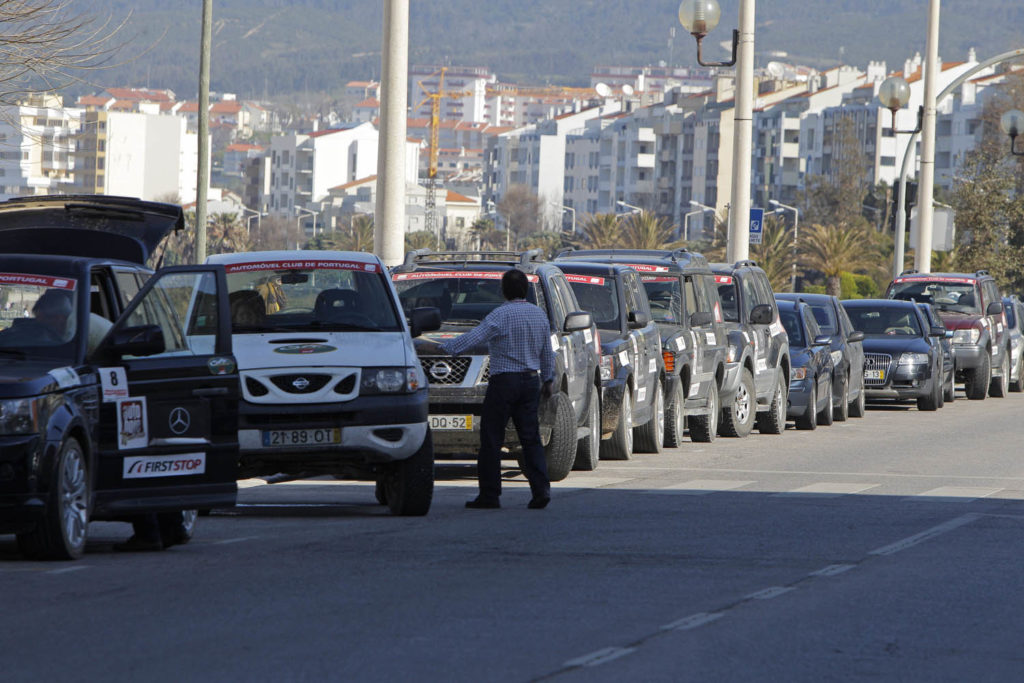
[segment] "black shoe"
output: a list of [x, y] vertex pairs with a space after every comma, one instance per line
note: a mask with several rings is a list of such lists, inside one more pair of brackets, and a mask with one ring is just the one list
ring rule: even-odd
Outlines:
[[533, 497], [528, 504], [528, 509], [543, 509], [549, 504], [550, 500], [550, 496], [543, 497]]
[[139, 552], [160, 551], [164, 550], [164, 546], [162, 542], [159, 538], [151, 539], [144, 538], [137, 535], [132, 535], [127, 541], [120, 543], [114, 544], [114, 550], [122, 552]]
[[471, 509], [496, 509], [500, 508], [500, 502], [497, 500], [482, 499], [478, 497], [465, 503], [465, 507]]

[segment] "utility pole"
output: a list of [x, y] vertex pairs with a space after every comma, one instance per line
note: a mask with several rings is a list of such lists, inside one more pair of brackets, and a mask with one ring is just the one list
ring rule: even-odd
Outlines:
[[741, 0], [739, 11], [739, 32], [737, 48], [737, 61], [734, 121], [734, 139], [730, 217], [727, 254], [728, 261], [732, 263], [749, 257], [750, 198], [752, 147], [752, 133], [754, 57], [755, 0]]
[[918, 197], [917, 203], [919, 220], [918, 240], [915, 253], [915, 266], [918, 271], [924, 273], [931, 273], [931, 255], [933, 239], [933, 219], [934, 213], [933, 198], [936, 120], [936, 83], [938, 75], [938, 47], [940, 0], [929, 0], [928, 29], [924, 67], [924, 82], [921, 156], [920, 163]]
[[407, 123], [409, 0], [384, 0], [384, 13], [382, 51], [381, 98], [378, 151], [377, 193], [375, 206], [374, 251], [387, 266], [401, 264], [404, 256], [405, 206], [405, 152]]
[[210, 59], [212, 36], [212, 0], [203, 0], [200, 57], [200, 70], [198, 104], [198, 167], [197, 178], [195, 259], [197, 263], [204, 263], [207, 255], [207, 196], [210, 177], [209, 158], [209, 101]]

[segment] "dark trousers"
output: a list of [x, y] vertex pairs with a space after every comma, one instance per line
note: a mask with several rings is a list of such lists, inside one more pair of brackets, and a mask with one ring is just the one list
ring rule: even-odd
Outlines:
[[538, 414], [540, 381], [536, 373], [501, 373], [490, 377], [482, 409], [480, 438], [481, 442], [478, 458], [479, 495], [481, 499], [497, 501], [501, 493], [501, 449], [504, 443], [505, 431], [509, 418], [513, 420], [523, 452], [524, 471], [534, 497], [549, 497], [550, 491], [545, 455], [540, 436]]

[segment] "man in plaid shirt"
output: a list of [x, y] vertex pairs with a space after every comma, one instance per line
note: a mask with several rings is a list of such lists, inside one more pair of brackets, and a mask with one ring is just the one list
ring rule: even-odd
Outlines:
[[522, 271], [514, 269], [503, 274], [501, 285], [506, 302], [489, 313], [474, 330], [439, 345], [440, 351], [454, 356], [486, 342], [490, 356], [489, 380], [482, 409], [478, 461], [479, 497], [466, 503], [466, 508], [481, 509], [499, 508], [501, 491], [500, 460], [507, 421], [512, 417], [523, 449], [524, 472], [530, 483], [532, 497], [528, 507], [532, 509], [544, 509], [550, 500], [550, 489], [545, 456], [539, 433], [538, 410], [540, 396], [551, 398], [555, 367], [547, 316], [539, 307], [527, 301], [528, 279]]

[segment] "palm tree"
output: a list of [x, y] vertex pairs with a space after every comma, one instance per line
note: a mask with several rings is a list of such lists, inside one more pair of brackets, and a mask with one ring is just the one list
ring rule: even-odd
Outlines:
[[784, 223], [775, 216], [765, 217], [762, 240], [760, 244], [750, 245], [750, 255], [765, 272], [775, 292], [790, 291], [794, 260], [794, 256], [791, 234]]
[[439, 249], [439, 241], [437, 236], [434, 232], [427, 230], [419, 230], [405, 234], [405, 245], [407, 250], [411, 251], [423, 248], [428, 248], [434, 250]]
[[618, 216], [614, 214], [592, 214], [584, 217], [580, 226], [579, 236], [573, 240], [574, 245], [594, 249], [608, 249], [622, 246], [622, 232]]
[[520, 240], [520, 247], [524, 249], [541, 249], [547, 258], [553, 257], [559, 250], [566, 246], [563, 234], [559, 232], [543, 231], [539, 231], [527, 236]]
[[247, 230], [241, 223], [237, 213], [220, 212], [210, 217], [208, 222], [209, 244], [209, 251], [215, 254], [220, 253], [241, 252], [248, 251], [250, 247], [250, 237]]
[[813, 224], [800, 242], [800, 250], [801, 262], [806, 268], [820, 272], [826, 277], [826, 294], [840, 296], [841, 290], [841, 272], [867, 272], [885, 267], [869, 249], [865, 249], [865, 245], [871, 245], [873, 231], [863, 226], [845, 229], [817, 224]]
[[360, 214], [353, 217], [351, 221], [351, 229], [339, 240], [339, 244], [343, 250], [352, 251], [372, 252], [374, 243], [374, 220], [372, 215], [366, 214]]
[[479, 218], [470, 227], [470, 233], [472, 241], [476, 244], [478, 250], [496, 250], [504, 248], [506, 241], [506, 236], [504, 231], [496, 229], [493, 219]]
[[624, 234], [621, 240], [621, 246], [634, 249], [660, 249], [669, 248], [682, 243], [677, 240], [673, 240], [674, 227], [663, 218], [647, 211], [631, 214], [626, 220]]

